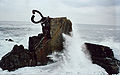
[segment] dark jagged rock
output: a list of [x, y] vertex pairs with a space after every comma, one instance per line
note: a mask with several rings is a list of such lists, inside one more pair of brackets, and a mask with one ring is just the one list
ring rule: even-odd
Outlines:
[[23, 45], [17, 46], [19, 45], [15, 45], [13, 48], [13, 50], [5, 55], [6, 56], [3, 56], [0, 62], [0, 66], [3, 70], [7, 70], [11, 71], [22, 67], [34, 65], [29, 62], [32, 60], [31, 54], [28, 50], [24, 49]]
[[86, 47], [89, 52], [91, 56], [92, 62], [95, 64], [97, 64], [105, 69], [107, 73], [108, 72], [110, 74], [118, 74], [119, 72], [119, 66], [118, 65], [120, 65], [119, 62], [120, 64], [120, 61], [116, 59], [115, 59], [112, 49], [108, 48], [110, 47], [95, 44], [87, 43], [85, 43]]
[[7, 41], [14, 42], [12, 39], [4, 39]]
[[8, 53], [4, 56], [2, 58], [0, 61], [0, 66], [3, 70], [7, 70], [11, 71], [19, 68], [27, 66], [31, 66], [46, 65], [48, 63], [54, 62], [48, 57], [46, 57], [50, 54], [55, 51], [62, 51], [63, 47], [63, 40], [64, 42], [62, 34], [63, 33], [70, 35], [70, 33], [72, 30], [72, 25], [71, 21], [64, 17], [62, 18], [52, 18], [50, 21], [50, 26], [51, 30], [50, 31], [51, 39], [47, 39], [43, 34], [38, 34], [38, 36], [35, 36], [29, 37], [29, 50], [24, 49], [24, 48], [21, 44], [20, 46], [16, 45], [14, 46], [12, 51]]
[[91, 55], [96, 57], [105, 58], [105, 57], [114, 58], [114, 55], [112, 49], [108, 48], [110, 47], [99, 45], [89, 43], [85, 43], [87, 47], [87, 48], [90, 52]]

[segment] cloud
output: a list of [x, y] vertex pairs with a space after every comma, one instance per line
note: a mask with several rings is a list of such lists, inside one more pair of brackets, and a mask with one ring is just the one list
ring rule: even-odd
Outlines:
[[90, 24], [88, 23], [95, 24], [115, 24], [116, 18], [119, 19], [119, 15], [117, 10], [117, 16], [116, 13], [116, 8], [119, 10], [120, 8], [118, 8], [120, 4], [120, 1], [118, 0], [75, 0], [77, 1], [73, 0], [0, 0], [0, 20], [11, 20], [26, 21], [30, 21], [31, 14], [31, 10], [33, 9], [37, 9], [41, 11], [45, 16], [49, 15], [53, 17], [55, 17], [66, 16], [72, 20], [72, 22], [79, 23], [85, 23]]
[[98, 6], [106, 7], [107, 6], [114, 6], [118, 5], [119, 7], [120, 3], [120, 0], [75, 0], [77, 1], [71, 0], [62, 0], [63, 3], [69, 5], [69, 6], [78, 7], [76, 8], [81, 7], [85, 7]]

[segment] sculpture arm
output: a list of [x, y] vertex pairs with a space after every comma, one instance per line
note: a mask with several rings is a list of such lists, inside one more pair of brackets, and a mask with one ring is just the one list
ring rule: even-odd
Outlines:
[[39, 13], [39, 14], [42, 18], [45, 17], [41, 14], [42, 13], [37, 10], [32, 10], [32, 13], [35, 14], [35, 12]]
[[40, 20], [38, 21], [34, 21], [34, 16], [35, 18], [34, 14], [31, 18], [31, 21], [36, 24], [40, 23], [42, 21]]
[[34, 20], [35, 16], [34, 15], [36, 11], [42, 18], [44, 18], [42, 14], [40, 14], [42, 13], [37, 10], [32, 10], [33, 16], [32, 14], [31, 21], [36, 24], [42, 22], [42, 19], [38, 21], [36, 21]]

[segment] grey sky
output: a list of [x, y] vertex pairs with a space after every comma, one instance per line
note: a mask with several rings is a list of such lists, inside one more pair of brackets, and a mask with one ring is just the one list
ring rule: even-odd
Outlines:
[[[89, 24], [105, 24], [116, 25], [114, 24], [120, 25], [120, 21], [119, 23], [120, 17], [120, 0], [0, 0], [0, 21], [30, 21], [31, 14], [31, 10], [33, 9], [37, 9], [39, 10], [46, 16], [48, 15], [52, 17], [58, 17], [65, 16], [72, 20], [72, 22], [76, 23]], [[37, 17], [36, 19], [38, 19]]]

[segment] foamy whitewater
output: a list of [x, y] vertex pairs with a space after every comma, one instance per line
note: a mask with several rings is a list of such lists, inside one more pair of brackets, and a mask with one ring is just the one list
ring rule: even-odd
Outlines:
[[[75, 24], [73, 24], [73, 32], [71, 32], [71, 35], [73, 36], [68, 36], [64, 34], [63, 35], [65, 40], [64, 45], [64, 53], [58, 53], [56, 52], [51, 55], [48, 56], [55, 61], [58, 61], [55, 63], [46, 65], [46, 66], [27, 67], [21, 68], [15, 71], [9, 72], [7, 70], [3, 71], [0, 67], [0, 75], [2, 74], [4, 75], [8, 74], [23, 75], [29, 74], [34, 75], [108, 75], [106, 71], [101, 67], [95, 64], [92, 64], [92, 62], [90, 58], [89, 51], [88, 53], [84, 46], [84, 43], [87, 42], [108, 46], [113, 49], [114, 54], [117, 59], [120, 60], [120, 26], [116, 26], [96, 25]], [[28, 42], [29, 36], [38, 35], [36, 34], [41, 33], [41, 29], [40, 25], [34, 25], [30, 23], [24, 22], [0, 22], [0, 60], [6, 53], [10, 52], [15, 44], [19, 44], [18, 45], [22, 44], [26, 47], [24, 48], [28, 48]], [[15, 41], [13, 42], [9, 42], [4, 40], [6, 39], [12, 39]]]

